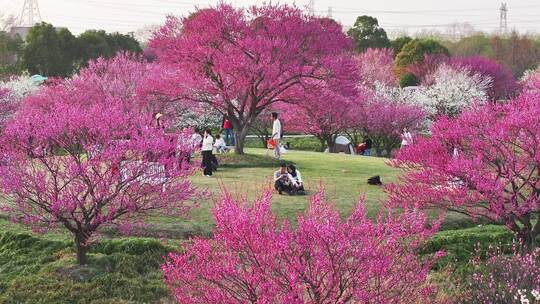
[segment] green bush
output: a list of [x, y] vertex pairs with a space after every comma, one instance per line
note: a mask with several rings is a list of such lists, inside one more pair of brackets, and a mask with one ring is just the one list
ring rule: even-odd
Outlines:
[[417, 77], [414, 74], [410, 73], [406, 73], [400, 77], [399, 84], [401, 88], [406, 87], [419, 85], [419, 81]]
[[438, 233], [426, 244], [421, 253], [424, 254], [432, 254], [441, 250], [445, 252], [445, 256], [435, 265], [436, 270], [448, 266], [455, 266], [457, 272], [463, 273], [468, 271], [468, 265], [472, 257], [476, 254], [477, 250], [484, 253], [491, 246], [496, 247], [500, 247], [503, 252], [511, 253], [511, 246], [514, 240], [514, 235], [509, 229], [504, 226], [496, 225], [487, 225], [472, 228], [442, 231]]

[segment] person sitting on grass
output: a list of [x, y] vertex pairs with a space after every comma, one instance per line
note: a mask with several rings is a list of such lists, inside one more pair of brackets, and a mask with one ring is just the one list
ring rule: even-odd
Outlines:
[[214, 148], [216, 148], [217, 153], [227, 153], [228, 151], [228, 149], [225, 142], [221, 136], [218, 134], [216, 135], [216, 140], [214, 144]]
[[364, 156], [371, 156], [372, 154], [372, 149], [373, 141], [368, 137], [367, 137], [364, 139], [365, 149], [363, 153]]
[[280, 195], [284, 192], [291, 194], [293, 187], [294, 182], [294, 178], [288, 173], [286, 163], [281, 161], [280, 165], [280, 169], [274, 172], [274, 184], [275, 188], [278, 192]]
[[290, 164], [287, 168], [288, 173], [291, 175], [293, 183], [292, 184], [291, 189], [292, 187], [291, 194], [295, 194], [304, 195], [305, 193], [304, 185], [302, 179], [300, 171], [296, 169], [296, 167], [292, 164]]

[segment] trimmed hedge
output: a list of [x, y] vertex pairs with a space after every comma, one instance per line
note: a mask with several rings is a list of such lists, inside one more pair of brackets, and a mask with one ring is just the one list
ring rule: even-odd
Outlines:
[[498, 225], [486, 225], [471, 228], [455, 230], [449, 230], [438, 232], [426, 245], [421, 252], [421, 254], [432, 254], [440, 250], [444, 251], [446, 255], [435, 265], [435, 269], [439, 269], [450, 265], [455, 266], [457, 273], [467, 273], [470, 259], [476, 254], [478, 250], [482, 253], [486, 251], [490, 246], [495, 247], [499, 247], [503, 252], [512, 253], [512, 244], [515, 238], [514, 234], [504, 226]]

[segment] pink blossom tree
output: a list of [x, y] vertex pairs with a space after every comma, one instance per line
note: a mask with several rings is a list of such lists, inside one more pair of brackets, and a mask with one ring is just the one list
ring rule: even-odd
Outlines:
[[236, 153], [243, 154], [244, 140], [250, 126], [261, 112], [277, 102], [290, 102], [293, 90], [298, 93], [302, 83], [310, 79], [326, 79], [340, 73], [339, 65], [331, 65], [335, 58], [351, 50], [352, 44], [343, 32], [340, 25], [329, 19], [323, 19], [303, 14], [299, 8], [269, 4], [248, 9], [238, 9], [226, 4], [221, 4], [215, 7], [199, 10], [185, 18], [169, 17], [165, 25], [155, 33], [150, 45], [156, 52], [157, 60], [164, 68], [159, 81], [155, 81], [154, 92], [160, 92], [180, 102], [206, 103], [210, 105], [228, 118], [236, 131]]
[[276, 105], [276, 108], [281, 110], [284, 123], [287, 128], [317, 137], [321, 143], [321, 151], [328, 147], [329, 151], [333, 152], [336, 138], [339, 134], [356, 125], [356, 120], [360, 118], [358, 111], [362, 108], [363, 104], [367, 98], [363, 88], [358, 88], [359, 76], [355, 61], [348, 57], [344, 57], [336, 61], [344, 71], [349, 71], [331, 79], [306, 81], [298, 93], [301, 99], [291, 98], [291, 103], [286, 104], [282, 103]]
[[[73, 235], [78, 263], [86, 264], [89, 245], [101, 226], [117, 224], [154, 214], [185, 215], [193, 204], [185, 202], [196, 194], [187, 177], [191, 171], [187, 162], [175, 158], [175, 148], [184, 153], [192, 153], [186, 135], [180, 134], [177, 142], [156, 126], [152, 112], [148, 112], [130, 92], [135, 92], [134, 84], [121, 69], [127, 66], [115, 66], [119, 59], [108, 61], [98, 61], [72, 80], [57, 83], [26, 99], [19, 110], [7, 124], [2, 135], [4, 161], [0, 167], [0, 190], [7, 199], [0, 202], [0, 208], [14, 219], [30, 226], [37, 231], [45, 231], [59, 227], [65, 228]], [[52, 154], [49, 147], [62, 152], [60, 156]]]
[[397, 78], [394, 69], [394, 55], [392, 49], [377, 49], [369, 48], [364, 52], [356, 56], [359, 66], [361, 85], [368, 87], [373, 88], [376, 82], [389, 86], [397, 86]]
[[307, 134], [313, 135], [321, 142], [321, 152], [328, 148], [330, 152], [334, 151], [336, 137], [343, 132], [355, 125], [354, 121], [357, 117], [354, 114], [355, 110], [361, 107], [359, 100], [343, 96], [340, 93], [328, 88], [314, 88], [310, 93], [305, 96], [305, 100], [297, 105], [285, 107], [282, 117], [285, 125], [289, 129]]
[[386, 155], [390, 156], [395, 149], [400, 147], [402, 131], [403, 132], [404, 127], [413, 132], [423, 130], [426, 117], [426, 113], [420, 106], [404, 103], [379, 96], [375, 96], [365, 103], [362, 108], [360, 116], [355, 122], [356, 137], [363, 136], [368, 136], [372, 139], [374, 147], [377, 151], [378, 155], [381, 155], [382, 151], [386, 151]]
[[428, 77], [436, 72], [440, 65], [448, 63], [450, 57], [445, 54], [425, 54], [423, 60], [408, 66], [405, 71], [414, 74], [423, 86], [428, 86], [432, 84], [434, 80], [433, 77]]
[[417, 139], [414, 145], [402, 150], [392, 165], [405, 169], [406, 174], [399, 184], [389, 186], [388, 190], [391, 204], [397, 206], [428, 208], [452, 211], [467, 215], [473, 219], [482, 218], [492, 222], [504, 224], [517, 235], [527, 249], [536, 246], [537, 238], [540, 233], [540, 178], [540, 146], [538, 142], [540, 135], [540, 94], [523, 94], [517, 99], [505, 104], [487, 104], [483, 106], [476, 106], [453, 119], [442, 116], [433, 126], [431, 136]]
[[470, 73], [470, 75], [478, 74], [484, 77], [488, 77], [493, 81], [488, 92], [489, 98], [494, 101], [502, 99], [507, 99], [513, 97], [519, 90], [519, 86], [510, 69], [494, 60], [480, 56], [473, 56], [469, 57], [464, 57], [452, 58], [449, 64], [456, 68], [466, 68]]
[[184, 254], [172, 253], [162, 267], [166, 283], [179, 303], [412, 303], [427, 301], [433, 289], [426, 281], [431, 263], [430, 258], [422, 261], [414, 252], [437, 228], [426, 229], [426, 215], [405, 210], [400, 216], [387, 215], [379, 217], [376, 223], [367, 217], [362, 203], [358, 204], [346, 220], [342, 220], [338, 211], [324, 201], [324, 194], [314, 195], [306, 213], [298, 217], [298, 229], [287, 224], [279, 225], [271, 209], [271, 196], [268, 190], [251, 206], [244, 202], [236, 202], [230, 194], [226, 194], [213, 210], [216, 226], [212, 239], [197, 239], [184, 247]]

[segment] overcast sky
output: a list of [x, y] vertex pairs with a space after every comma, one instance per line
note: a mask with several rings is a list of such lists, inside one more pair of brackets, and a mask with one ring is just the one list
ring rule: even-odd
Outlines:
[[[407, 32], [411, 34], [423, 30], [437, 29], [444, 32], [451, 23], [469, 22], [476, 29], [492, 32], [499, 28], [499, 9], [501, 2], [497, 0], [452, 0], [448, 1], [430, 0], [314, 0], [316, 14], [327, 15], [330, 5], [332, 9], [332, 17], [346, 26], [351, 26], [356, 16], [365, 14], [377, 17], [381, 25], [390, 33]], [[75, 35], [87, 29], [104, 29], [108, 31], [117, 31], [125, 33], [136, 30], [147, 25], [162, 23], [166, 14], [185, 15], [193, 11], [196, 6], [203, 7], [219, 2], [214, 0], [51, 0], [38, 0], [42, 19], [55, 25], [68, 27]], [[540, 32], [540, 0], [508, 0], [508, 27], [523, 32]], [[0, 14], [19, 14], [25, 0], [0, 0]], [[252, 0], [230, 0], [226, 1], [241, 7], [263, 2]], [[293, 3], [300, 7], [305, 7], [310, 0], [282, 0], [278, 2]]]

